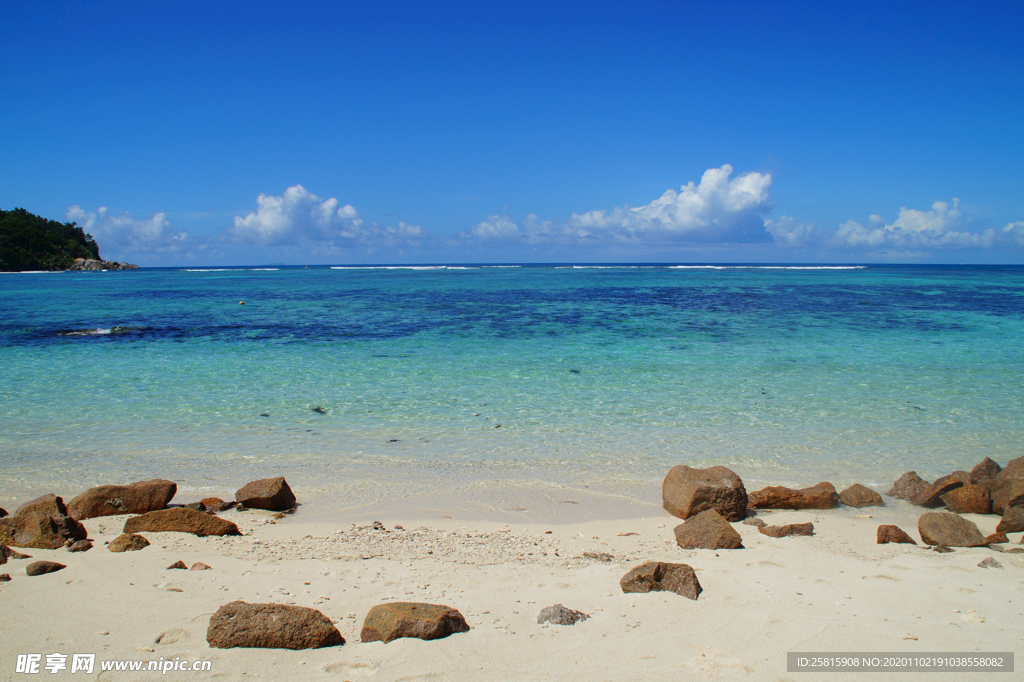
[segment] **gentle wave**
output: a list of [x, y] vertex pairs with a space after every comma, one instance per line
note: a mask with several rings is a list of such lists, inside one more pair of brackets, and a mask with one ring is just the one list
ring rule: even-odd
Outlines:
[[375, 270], [379, 269], [386, 270], [432, 270], [455, 269], [465, 269], [463, 268], [456, 268], [448, 266], [331, 266], [331, 270]]
[[864, 269], [868, 266], [859, 265], [855, 266], [760, 266], [738, 265], [673, 265], [675, 266], [666, 266], [671, 269], [710, 269], [715, 270], [738, 269], [790, 270], [851, 270]]
[[214, 272], [237, 271], [278, 271], [280, 268], [196, 268], [192, 269], [184, 268], [180, 271], [189, 272]]

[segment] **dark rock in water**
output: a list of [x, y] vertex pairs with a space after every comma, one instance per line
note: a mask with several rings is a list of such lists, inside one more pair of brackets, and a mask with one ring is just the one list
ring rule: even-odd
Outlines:
[[588, 619], [589, 615], [585, 613], [568, 608], [561, 604], [557, 604], [542, 609], [537, 619], [537, 623], [541, 624], [546, 622], [558, 625], [573, 625], [577, 622]]
[[1024, 507], [1011, 507], [1004, 510], [1001, 521], [996, 527], [996, 532], [1008, 533], [1024, 531]]
[[949, 511], [959, 514], [967, 513], [988, 514], [992, 512], [992, 504], [988, 486], [976, 484], [966, 484], [942, 495], [940, 499]]
[[813, 523], [807, 522], [806, 523], [788, 524], [780, 526], [775, 525], [759, 528], [759, 533], [776, 538], [780, 538], [790, 536], [812, 536], [814, 533]]
[[703, 590], [698, 581], [695, 572], [689, 565], [683, 564], [660, 562], [647, 562], [631, 569], [620, 580], [620, 587], [624, 593], [643, 593], [655, 591], [670, 591], [695, 601]]
[[26, 567], [26, 572], [28, 576], [37, 576], [62, 570], [62, 569], [66, 568], [66, 565], [49, 561], [37, 561], [30, 564]]
[[0, 543], [18, 547], [29, 547], [41, 549], [58, 549], [66, 545], [67, 540], [79, 540], [87, 538], [87, 532], [83, 526], [71, 517], [59, 515], [52, 515], [46, 512], [33, 512], [0, 519]]
[[241, 535], [238, 529], [234, 523], [218, 517], [189, 509], [179, 507], [154, 511], [128, 519], [124, 527], [123, 533], [154, 532], [181, 532], [190, 533], [201, 537], [210, 536]]
[[840, 502], [845, 505], [860, 508], [868, 506], [886, 506], [880, 494], [858, 483], [857, 482], [843, 491], [839, 494]]
[[24, 504], [15, 512], [14, 517], [24, 516], [28, 514], [37, 513], [44, 513], [51, 516], [68, 516], [67, 508], [62, 498], [51, 493], [36, 498]]
[[912, 500], [920, 494], [923, 490], [927, 488], [930, 484], [919, 476], [915, 471], [911, 471], [902, 475], [895, 483], [888, 493], [888, 495], [899, 498], [908, 500]]
[[998, 476], [1002, 469], [999, 464], [985, 456], [984, 460], [974, 467], [970, 473], [970, 483], [976, 484], [982, 481], [994, 479]]
[[996, 478], [1000, 481], [1009, 481], [1011, 480], [1024, 481], [1024, 456], [1023, 456], [1010, 461], [1000, 472]]
[[448, 606], [423, 603], [405, 602], [396, 602], [376, 605], [372, 607], [365, 618], [361, 633], [361, 642], [381, 641], [387, 643], [399, 638], [408, 637], [430, 640], [447, 637], [451, 634], [467, 632], [471, 629], [460, 612]]
[[321, 414], [326, 414], [326, 409], [320, 406], [316, 406], [318, 407], [312, 408], [312, 411]]
[[891, 543], [900, 544], [918, 544], [909, 535], [897, 526], [893, 525], [880, 525], [877, 530], [876, 535], [876, 544], [887, 544]]
[[701, 470], [683, 465], [676, 465], [670, 470], [664, 479], [662, 488], [664, 509], [676, 517], [686, 519], [712, 508], [728, 521], [740, 521], [745, 518], [748, 501], [747, 493], [741, 479], [727, 467], [717, 466]]
[[1024, 481], [1020, 480], [1009, 479], [1007, 480], [997, 480], [991, 487], [991, 495], [993, 512], [1000, 515], [1004, 514], [1006, 510], [1013, 507], [1024, 506]]
[[942, 506], [942, 501], [941, 496], [957, 488], [970, 483], [970, 474], [962, 471], [958, 471], [940, 478], [924, 489], [916, 496], [912, 500], [914, 505], [930, 508], [934, 508]]
[[742, 523], [745, 525], [756, 526], [754, 527], [762, 528], [767, 525], [764, 521], [758, 518], [754, 517], [750, 517], [743, 520]]
[[296, 498], [283, 476], [253, 481], [248, 483], [236, 492], [235, 497], [237, 503], [248, 508], [264, 509], [274, 511], [281, 511], [293, 508], [296, 503]]
[[1002, 568], [1002, 565], [992, 557], [988, 557], [977, 564], [978, 567], [987, 568]]
[[707, 509], [675, 527], [674, 534], [679, 546], [684, 549], [737, 549], [743, 547], [740, 535], [715, 509]]
[[270, 414], [268, 413], [260, 413], [259, 417], [263, 417], [267, 418], [270, 417]]
[[93, 546], [92, 542], [88, 540], [78, 540], [70, 545], [68, 548], [68, 552], [82, 552], [90, 550]]
[[201, 502], [207, 511], [216, 512], [224, 511], [232, 508], [236, 505], [235, 501], [226, 502], [220, 498], [212, 497], [201, 499]]
[[985, 539], [974, 523], [955, 514], [947, 512], [927, 512], [920, 517], [918, 523], [918, 529], [924, 543], [930, 545], [942, 545], [950, 547], [972, 547], [985, 545]]
[[105, 516], [127, 514], [143, 514], [164, 508], [176, 494], [176, 484], [172, 481], [161, 479], [152, 480], [135, 482], [126, 486], [114, 485], [103, 485], [88, 490], [75, 497], [68, 505], [69, 515], [78, 520]]
[[171, 569], [180, 570], [188, 570], [188, 567], [183, 561], [179, 560], [173, 564], [168, 566], [166, 570], [173, 570]]
[[750, 494], [749, 506], [753, 508], [766, 509], [788, 509], [792, 510], [813, 509], [831, 509], [838, 506], [839, 496], [831, 483], [821, 482], [809, 488], [796, 490], [780, 486], [770, 486]]
[[346, 643], [339, 631], [324, 614], [315, 609], [291, 605], [271, 604], [251, 604], [240, 601], [235, 601], [220, 607], [210, 620], [207, 635], [209, 646], [216, 648], [275, 648], [296, 650], [327, 647]]
[[109, 551], [117, 553], [129, 551], [138, 551], [150, 545], [150, 543], [145, 537], [131, 533], [124, 533], [109, 543], [108, 547]]

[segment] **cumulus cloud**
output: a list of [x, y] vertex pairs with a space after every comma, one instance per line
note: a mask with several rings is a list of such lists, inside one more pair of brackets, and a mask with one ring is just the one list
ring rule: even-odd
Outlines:
[[77, 222], [87, 233], [91, 233], [101, 247], [111, 247], [115, 250], [132, 253], [151, 252], [181, 252], [191, 248], [195, 245], [190, 241], [186, 232], [176, 230], [167, 219], [166, 214], [162, 212], [154, 213], [149, 220], [138, 220], [125, 213], [118, 215], [111, 214], [106, 207], [100, 207], [94, 212], [85, 210], [76, 205], [69, 208], [66, 213], [67, 220]]
[[764, 219], [765, 230], [772, 236], [776, 243], [786, 246], [793, 247], [808, 245], [814, 243], [818, 233], [816, 225], [812, 223], [801, 223], [794, 218], [787, 216], [781, 216], [778, 220]]
[[470, 241], [527, 244], [559, 244], [563, 245], [597, 243], [651, 244], [672, 243], [747, 243], [772, 241], [762, 216], [770, 209], [769, 193], [771, 182], [770, 174], [748, 173], [732, 178], [733, 168], [728, 164], [705, 171], [698, 185], [691, 181], [678, 191], [670, 189], [649, 204], [637, 207], [625, 206], [573, 214], [563, 222], [541, 221], [533, 213], [517, 223], [507, 215], [494, 215], [455, 236], [456, 241]]
[[954, 198], [952, 204], [937, 200], [928, 211], [903, 207], [894, 223], [886, 223], [882, 216], [871, 215], [867, 226], [851, 219], [841, 225], [832, 239], [832, 245], [880, 249], [890, 249], [977, 248], [991, 248], [1004, 238], [1012, 238], [1014, 234], [1013, 224], [1007, 226], [1002, 235], [993, 229], [977, 232], [966, 229], [964, 218], [959, 208], [959, 199]]
[[235, 216], [233, 225], [224, 231], [224, 240], [235, 243], [269, 246], [293, 245], [302, 242], [322, 243], [337, 246], [393, 246], [406, 242], [414, 244], [429, 238], [428, 232], [420, 227], [400, 221], [397, 226], [382, 226], [364, 221], [350, 203], [343, 206], [334, 198], [323, 200], [300, 185], [296, 185], [286, 189], [282, 196], [258, 195], [257, 210], [243, 217]]

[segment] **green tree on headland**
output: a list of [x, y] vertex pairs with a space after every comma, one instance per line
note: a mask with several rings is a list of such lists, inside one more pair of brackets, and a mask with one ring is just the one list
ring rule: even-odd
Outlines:
[[76, 258], [82, 258], [100, 260], [98, 245], [93, 238], [74, 222], [62, 223], [37, 216], [20, 207], [10, 211], [0, 210], [0, 271], [51, 270], [67, 270]]

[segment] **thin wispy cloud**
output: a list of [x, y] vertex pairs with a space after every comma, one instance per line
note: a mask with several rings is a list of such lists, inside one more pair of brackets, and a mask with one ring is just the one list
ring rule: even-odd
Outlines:
[[163, 212], [156, 212], [147, 220], [137, 220], [127, 213], [113, 214], [105, 207], [99, 207], [95, 212], [85, 210], [76, 205], [67, 209], [66, 216], [69, 221], [74, 221], [88, 233], [92, 234], [102, 249], [109, 247], [120, 253], [179, 253], [187, 251], [195, 247], [196, 243], [190, 240], [186, 232], [176, 230]]

